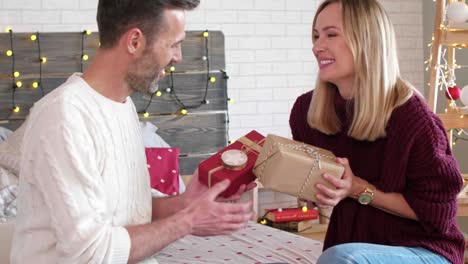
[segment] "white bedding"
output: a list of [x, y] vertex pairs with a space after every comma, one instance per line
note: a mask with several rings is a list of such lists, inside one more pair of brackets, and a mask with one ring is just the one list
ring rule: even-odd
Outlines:
[[[315, 263], [322, 251], [322, 243], [263, 225], [251, 222], [247, 227], [230, 235], [211, 237], [205, 237], [187, 236], [173, 243], [154, 256], [160, 264], [171, 263], [243, 263], [259, 264], [264, 263]], [[19, 129], [9, 136], [8, 140], [0, 144], [0, 226], [9, 228], [0, 228], [0, 236], [9, 241], [4, 229], [11, 233], [11, 223], [1, 223], [3, 221], [12, 220], [11, 216], [16, 215], [16, 206], [14, 202], [16, 197], [19, 166], [20, 151], [23, 131]], [[9, 252], [9, 243], [4, 243], [0, 248], [0, 264], [3, 258], [8, 259], [8, 256], [2, 253]]]
[[0, 166], [0, 222], [6, 222], [10, 220], [16, 216], [16, 199], [18, 191], [18, 178], [11, 172], [5, 169]]
[[0, 222], [8, 221], [16, 215], [16, 200], [18, 189], [18, 178], [20, 158], [20, 149], [24, 130], [24, 126], [21, 127], [13, 133], [3, 133], [2, 141], [0, 143]]
[[0, 142], [4, 141], [5, 139], [13, 133], [12, 131], [6, 128], [2, 127], [0, 127]]
[[205, 237], [187, 236], [175, 242], [167, 247], [162, 251], [154, 256], [160, 264], [207, 263], [235, 263], [250, 264], [273, 263], [277, 264], [282, 263], [315, 263], [322, 251], [322, 243], [290, 233], [252, 222], [245, 228], [230, 235], [210, 237]]

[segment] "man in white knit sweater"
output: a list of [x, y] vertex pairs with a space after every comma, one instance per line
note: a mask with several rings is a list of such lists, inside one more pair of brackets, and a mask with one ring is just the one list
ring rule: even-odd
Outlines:
[[[195, 8], [200, 0], [99, 0], [97, 16], [101, 45], [92, 63], [83, 74], [74, 74], [61, 86], [36, 103], [28, 119], [23, 144], [17, 219], [12, 251], [11, 263], [121, 263], [145, 261], [151, 263], [157, 263], [151, 256], [176, 240], [190, 234], [203, 236], [225, 234], [242, 228], [253, 215], [250, 202], [240, 203], [225, 203], [218, 200], [218, 195], [229, 186], [228, 180], [209, 189], [199, 183], [196, 171], [185, 193], [175, 197], [155, 199], [151, 197], [148, 173], [138, 117], [134, 105], [129, 96], [134, 91], [148, 92], [151, 83], [160, 78], [164, 67], [181, 61], [181, 43], [185, 36], [185, 11]], [[253, 186], [241, 186], [238, 193], [230, 199], [237, 200], [244, 191]]]

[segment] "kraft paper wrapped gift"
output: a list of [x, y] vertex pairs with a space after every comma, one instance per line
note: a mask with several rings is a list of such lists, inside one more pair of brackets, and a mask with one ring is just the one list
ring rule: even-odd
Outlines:
[[344, 167], [336, 162], [336, 157], [330, 151], [274, 135], [268, 135], [253, 170], [254, 173], [265, 188], [289, 194], [306, 200], [315, 201], [316, 187], [316, 182], [334, 188], [321, 176], [325, 171], [335, 177], [340, 178], [344, 171]]
[[[223, 149], [216, 154], [205, 160], [199, 164], [199, 178], [202, 183], [210, 187], [215, 184], [225, 179], [230, 179], [231, 185], [220, 195], [227, 198], [236, 193], [242, 184], [247, 184], [255, 180], [256, 178], [252, 171], [253, 167], [266, 137], [254, 130]], [[238, 166], [232, 166], [222, 161], [223, 154], [229, 152], [227, 151], [241, 154], [245, 159], [242, 165]]]

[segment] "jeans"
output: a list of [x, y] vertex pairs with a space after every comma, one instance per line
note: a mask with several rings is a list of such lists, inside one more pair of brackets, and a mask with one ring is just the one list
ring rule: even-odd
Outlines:
[[340, 263], [349, 264], [364, 264], [368, 263], [385, 264], [446, 264], [450, 264], [449, 260], [438, 254], [421, 247], [412, 247], [392, 246], [364, 243], [347, 243], [331, 247], [324, 251], [317, 261], [317, 264], [336, 264]]

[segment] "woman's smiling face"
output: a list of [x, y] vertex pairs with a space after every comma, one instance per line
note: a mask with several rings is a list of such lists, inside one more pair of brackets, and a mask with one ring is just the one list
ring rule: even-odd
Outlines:
[[323, 81], [332, 83], [339, 87], [344, 87], [347, 89], [352, 89], [355, 73], [353, 56], [344, 36], [342, 11], [341, 6], [337, 3], [331, 3], [318, 14], [312, 34], [313, 46], [313, 52], [317, 60], [319, 67], [319, 78]]

